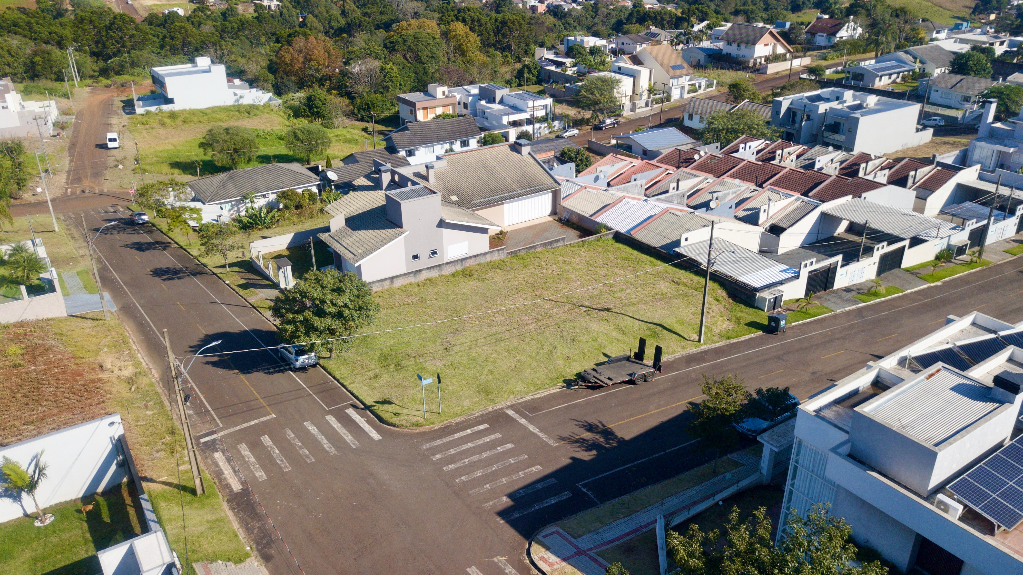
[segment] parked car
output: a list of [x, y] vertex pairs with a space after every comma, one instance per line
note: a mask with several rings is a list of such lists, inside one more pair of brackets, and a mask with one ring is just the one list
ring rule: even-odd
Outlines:
[[945, 122], [944, 118], [938, 117], [932, 117], [930, 118], [924, 119], [921, 123], [922, 126], [928, 126], [933, 127], [940, 126], [944, 126]]
[[606, 118], [596, 125], [595, 128], [601, 130], [612, 128], [619, 124], [619, 120], [616, 118]]
[[752, 398], [746, 406], [747, 417], [732, 425], [741, 433], [751, 437], [755, 437], [772, 427], [794, 416], [797, 408], [800, 404], [799, 398], [787, 392], [787, 398], [780, 401], [780, 405], [770, 406], [758, 397]]
[[577, 136], [579, 135], [579, 129], [572, 128], [564, 131], [557, 137], [562, 138], [567, 138]]
[[107, 149], [114, 149], [119, 148], [119, 139], [118, 135], [115, 131], [114, 133], [107, 133], [106, 138], [106, 143]]
[[302, 345], [284, 345], [278, 348], [280, 357], [289, 365], [292, 370], [299, 369], [307, 369], [318, 364], [318, 355], [314, 352], [308, 351], [306, 347]]
[[137, 211], [132, 214], [131, 219], [133, 223], [138, 225], [147, 223], [150, 221], [149, 217], [146, 212], [141, 211]]

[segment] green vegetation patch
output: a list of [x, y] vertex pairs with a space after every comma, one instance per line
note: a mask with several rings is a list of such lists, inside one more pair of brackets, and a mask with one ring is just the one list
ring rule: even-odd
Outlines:
[[902, 293], [905, 291], [897, 286], [885, 286], [879, 291], [877, 290], [863, 294], [854, 295], [853, 297], [864, 303], [868, 303], [876, 300], [881, 299]]
[[1012, 255], [1017, 256], [1023, 254], [1023, 243], [1015, 246], [1004, 250], [1004, 252]]
[[919, 277], [927, 282], [934, 283], [962, 273], [983, 267], [993, 263], [988, 260], [983, 260], [979, 262], [960, 264], [938, 269], [936, 272], [920, 275]]

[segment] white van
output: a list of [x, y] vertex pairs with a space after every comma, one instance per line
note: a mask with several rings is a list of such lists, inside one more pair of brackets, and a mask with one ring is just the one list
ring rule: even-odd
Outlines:
[[115, 133], [107, 133], [106, 139], [107, 145], [107, 149], [114, 149], [119, 148], [119, 139], [118, 134], [114, 132]]

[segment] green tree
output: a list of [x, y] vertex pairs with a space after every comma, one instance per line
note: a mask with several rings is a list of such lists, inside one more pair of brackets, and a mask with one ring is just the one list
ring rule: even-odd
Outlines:
[[328, 349], [332, 355], [347, 348], [351, 340], [341, 339], [352, 335], [358, 330], [371, 324], [379, 310], [379, 306], [373, 299], [370, 287], [353, 273], [342, 273], [336, 270], [309, 271], [294, 287], [276, 297], [270, 311], [279, 322], [278, 327], [284, 340], [290, 342], [301, 342], [320, 341], [309, 345], [313, 351]]
[[630, 572], [619, 562], [614, 562], [608, 566], [606, 570], [605, 575], [630, 575]]
[[935, 256], [934, 260], [932, 260], [930, 265], [932, 269], [932, 273], [936, 272], [937, 268], [944, 264], [950, 262], [954, 259], [954, 255], [952, 251], [948, 249], [941, 249]]
[[973, 51], [969, 51], [956, 54], [951, 61], [950, 71], [955, 74], [980, 77], [990, 77], [993, 72], [990, 62], [982, 53]]
[[527, 86], [539, 84], [541, 80], [540, 77], [541, 69], [539, 63], [532, 59], [527, 59], [522, 65], [518, 71], [516, 76], [517, 78], [523, 86]]
[[558, 158], [565, 162], [573, 162], [575, 165], [576, 173], [582, 172], [592, 165], [593, 161], [592, 157], [584, 148], [572, 146], [564, 148], [558, 153]]
[[353, 109], [356, 116], [359, 120], [366, 122], [370, 122], [374, 117], [378, 123], [384, 118], [395, 113], [397, 109], [393, 100], [382, 94], [376, 93], [371, 93], [356, 99], [353, 105]]
[[193, 226], [202, 220], [201, 208], [180, 205], [162, 209], [162, 217], [166, 218], [169, 231], [173, 232], [177, 230], [183, 231], [190, 239]]
[[762, 96], [756, 89], [754, 85], [750, 80], [744, 79], [740, 79], [732, 82], [727, 87], [730, 98], [732, 102], [737, 104], [747, 100], [758, 103], [762, 101]]
[[989, 62], [995, 59], [996, 56], [994, 47], [990, 46], [971, 45], [969, 51], [973, 52], [977, 52], [983, 55]]
[[258, 148], [258, 143], [254, 133], [250, 128], [234, 126], [215, 126], [208, 129], [199, 144], [199, 148], [211, 156], [215, 163], [235, 169], [241, 165], [255, 159]]
[[285, 146], [294, 155], [303, 157], [306, 164], [311, 163], [312, 155], [321, 156], [329, 149], [332, 142], [330, 134], [326, 129], [317, 124], [306, 123], [291, 127], [285, 132], [284, 139]]
[[792, 575], [812, 573], [819, 574], [863, 575], [888, 575], [888, 570], [878, 561], [869, 562], [856, 567], [852, 566], [856, 560], [857, 549], [851, 541], [852, 529], [843, 518], [830, 515], [828, 505], [815, 504], [805, 517], [795, 513], [790, 513], [780, 541], [775, 553], [778, 557], [776, 561], [780, 568], [777, 572], [786, 575]]
[[716, 143], [727, 145], [743, 135], [765, 139], [777, 139], [781, 132], [776, 128], [769, 126], [762, 116], [751, 110], [740, 109], [732, 111], [721, 111], [713, 113], [708, 119], [705, 128], [700, 131], [700, 139], [707, 144]]
[[815, 64], [807, 67], [806, 70], [807, 74], [811, 75], [816, 79], [820, 79], [824, 77], [827, 72], [826, 67], [822, 64]]
[[28, 285], [38, 278], [39, 274], [44, 273], [47, 269], [45, 264], [42, 259], [38, 257], [34, 250], [22, 243], [16, 243], [8, 252], [4, 258], [4, 265], [11, 277], [20, 284]]
[[780, 97], [808, 92], [815, 91], [820, 89], [820, 84], [811, 80], [804, 79], [800, 79], [787, 82], [775, 90], [773, 97]]
[[505, 142], [505, 138], [499, 133], [495, 132], [488, 132], [488, 133], [483, 134], [479, 145], [486, 146], [503, 143]]
[[531, 132], [527, 130], [520, 130], [516, 135], [516, 140], [525, 140], [532, 141], [533, 137]]
[[219, 256], [223, 258], [225, 270], [229, 270], [228, 255], [240, 246], [237, 239], [238, 228], [230, 222], [207, 222], [200, 225], [198, 232], [202, 257]]
[[789, 388], [767, 387], [769, 388], [757, 388], [744, 406], [742, 417], [752, 417], [770, 421], [785, 414], [793, 408]]
[[579, 108], [590, 111], [599, 116], [617, 115], [623, 109], [621, 100], [623, 95], [621, 83], [615, 76], [605, 75], [590, 75], [585, 80], [576, 95], [576, 103]]
[[1003, 120], [1017, 116], [1023, 108], [1023, 86], [1008, 84], [1000, 84], [991, 87], [983, 94], [983, 98], [988, 99], [994, 99], [997, 101], [996, 112], [996, 119]]
[[40, 451], [30, 462], [28, 468], [24, 467], [19, 463], [5, 456], [0, 463], [0, 472], [3, 476], [0, 480], [0, 488], [11, 490], [20, 496], [29, 495], [36, 509], [38, 516], [36, 525], [44, 525], [53, 520], [53, 515], [44, 514], [36, 498], [36, 493], [43, 480], [46, 479], [48, 465], [42, 462], [43, 451]]
[[735, 445], [739, 436], [732, 426], [738, 419], [750, 395], [743, 385], [743, 381], [737, 375], [729, 375], [715, 379], [703, 375], [702, 392], [707, 398], [690, 408], [695, 418], [688, 429], [694, 436], [702, 440], [707, 447], [718, 450], [728, 449]]
[[171, 180], [162, 180], [164, 181], [148, 182], [137, 187], [134, 196], [134, 203], [144, 210], [158, 211], [166, 205], [173, 194], [178, 200], [185, 199], [178, 195], [185, 193], [187, 188], [183, 183]]
[[24, 162], [25, 147], [21, 140], [2, 140], [0, 144], [0, 229], [4, 221], [13, 222], [9, 209], [10, 201], [21, 197], [21, 192], [28, 183], [29, 177]]

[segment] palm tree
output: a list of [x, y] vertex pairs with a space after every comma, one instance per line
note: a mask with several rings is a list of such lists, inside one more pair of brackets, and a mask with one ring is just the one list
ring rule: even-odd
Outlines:
[[797, 305], [797, 311], [803, 311], [818, 304], [814, 299], [815, 294], [811, 292], [804, 297], [799, 299]]
[[34, 251], [22, 243], [18, 243], [13, 246], [4, 259], [5, 266], [9, 271], [11, 277], [21, 284], [27, 285], [40, 274], [46, 271], [46, 264], [36, 255]]
[[40, 451], [30, 463], [27, 469], [17, 462], [5, 456], [0, 464], [0, 471], [4, 477], [0, 479], [0, 488], [11, 490], [21, 494], [28, 494], [35, 505], [38, 517], [35, 522], [36, 526], [43, 526], [49, 524], [55, 517], [51, 514], [44, 514], [36, 498], [36, 493], [41, 483], [46, 477], [48, 465], [42, 462], [43, 451]]
[[885, 287], [881, 278], [876, 277], [870, 280], [873, 285], [872, 286], [869, 291], [871, 293], [875, 292], [879, 294], [883, 294], [885, 290]]

